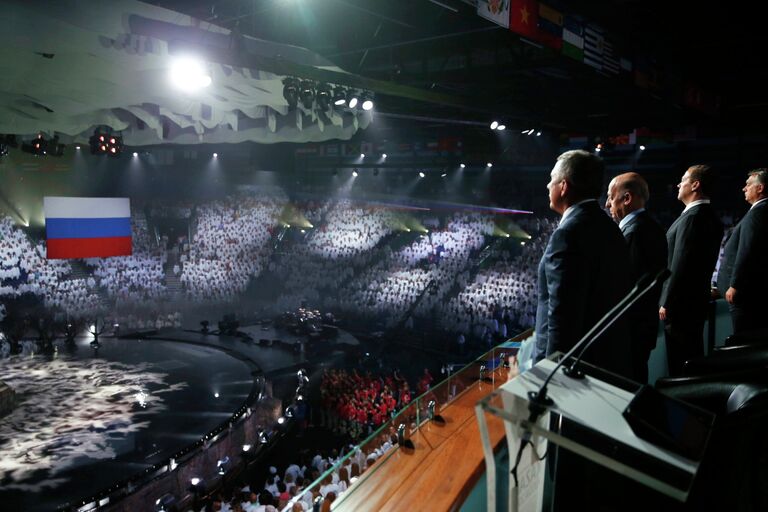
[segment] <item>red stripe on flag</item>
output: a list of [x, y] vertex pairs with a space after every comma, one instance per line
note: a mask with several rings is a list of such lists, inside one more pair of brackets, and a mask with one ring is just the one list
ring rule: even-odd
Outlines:
[[67, 239], [51, 239], [47, 240], [47, 259], [65, 259], [119, 256], [132, 255], [132, 237], [109, 237], [111, 238]]

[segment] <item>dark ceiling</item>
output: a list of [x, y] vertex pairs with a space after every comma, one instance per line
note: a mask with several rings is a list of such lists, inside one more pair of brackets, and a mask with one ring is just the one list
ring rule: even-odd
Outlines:
[[[442, 104], [408, 99], [394, 93], [377, 92], [377, 111], [391, 115], [486, 123], [498, 118], [512, 128], [538, 127], [574, 134], [621, 134], [639, 127], [670, 131], [682, 130], [685, 126], [696, 125], [699, 132], [720, 136], [764, 131], [762, 117], [768, 113], [768, 100], [763, 83], [767, 73], [760, 55], [768, 40], [757, 16], [726, 6], [702, 8], [703, 3], [629, 0], [572, 1], [560, 9], [600, 24], [612, 38], [620, 52], [635, 61], [639, 56], [653, 58], [657, 71], [657, 87], [638, 87], [632, 74], [609, 76], [548, 48], [534, 46], [513, 33], [478, 16], [473, 0], [154, 0], [149, 2], [262, 39], [306, 47], [324, 56], [343, 69], [361, 76], [451, 96], [457, 101]], [[696, 107], [683, 98], [694, 91], [704, 101]]]

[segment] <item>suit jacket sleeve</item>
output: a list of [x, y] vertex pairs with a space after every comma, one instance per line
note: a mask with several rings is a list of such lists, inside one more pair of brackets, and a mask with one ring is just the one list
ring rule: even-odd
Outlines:
[[568, 240], [567, 230], [556, 230], [552, 236], [550, 250], [545, 256], [545, 270], [549, 297], [548, 318], [548, 354], [558, 351], [566, 352], [578, 341], [577, 334], [584, 331], [583, 327], [586, 289], [588, 285], [588, 263], [584, 253], [578, 250], [577, 244]]
[[760, 239], [761, 233], [765, 231], [761, 225], [761, 219], [750, 211], [744, 218], [740, 226], [741, 230], [735, 259], [733, 267], [731, 281], [730, 285], [737, 290], [743, 290], [750, 287], [749, 280], [754, 278], [759, 271], [757, 269], [759, 262], [755, 260], [762, 255], [762, 251], [757, 250], [757, 245], [765, 242]]
[[704, 216], [692, 214], [676, 228], [674, 250], [672, 255], [670, 269], [671, 273], [661, 299], [661, 305], [667, 308], [677, 306], [685, 295], [685, 287], [694, 280], [689, 275], [692, 268], [691, 262], [702, 256], [703, 244], [709, 237], [709, 227]]

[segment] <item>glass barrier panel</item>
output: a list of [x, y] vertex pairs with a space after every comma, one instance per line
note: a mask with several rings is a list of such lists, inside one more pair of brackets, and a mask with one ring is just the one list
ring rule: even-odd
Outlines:
[[354, 493], [358, 489], [379, 470], [385, 466], [390, 458], [396, 454], [399, 449], [403, 449], [400, 445], [400, 441], [410, 441], [415, 429], [418, 413], [418, 401], [413, 401], [400, 411], [387, 423], [361, 444], [352, 460], [359, 465], [361, 474], [351, 483], [355, 484], [348, 491], [344, 492], [334, 505], [338, 506], [341, 502], [350, 498]]

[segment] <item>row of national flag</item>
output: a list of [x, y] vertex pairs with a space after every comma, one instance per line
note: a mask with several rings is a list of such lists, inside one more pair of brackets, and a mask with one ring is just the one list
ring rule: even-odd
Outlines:
[[[637, 74], [631, 59], [621, 55], [615, 41], [609, 38], [601, 27], [573, 14], [563, 12], [556, 4], [529, 0], [478, 0], [477, 11], [479, 15], [508, 29], [526, 39], [561, 52], [565, 56], [583, 63], [607, 75]], [[637, 85], [647, 88], [655, 88], [660, 84], [648, 79], [648, 73], [644, 72], [642, 76], [636, 80]], [[658, 77], [658, 72], [650, 74]]]

